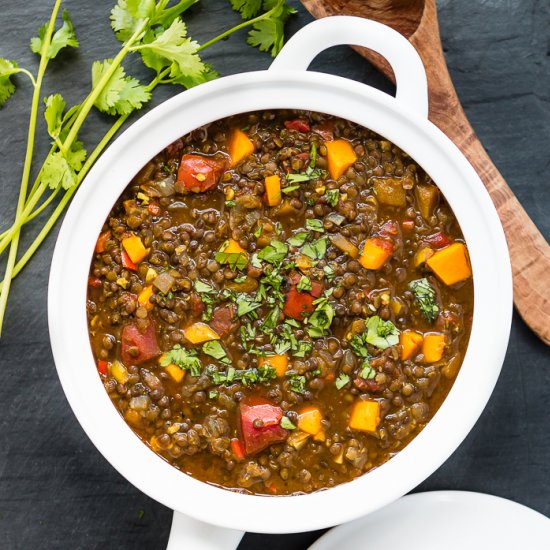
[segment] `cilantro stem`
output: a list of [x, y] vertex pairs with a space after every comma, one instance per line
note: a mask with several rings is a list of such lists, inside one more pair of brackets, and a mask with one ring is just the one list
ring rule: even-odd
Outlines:
[[[20, 215], [23, 209], [26, 200], [34, 147], [38, 111], [41, 91], [42, 81], [49, 61], [48, 53], [55, 26], [55, 24], [62, 0], [56, 0], [52, 12], [43, 41], [39, 66], [33, 92], [25, 158], [18, 200], [16, 210], [16, 217]], [[17, 230], [12, 239], [4, 276], [5, 284], [3, 284], [0, 293], [0, 334], [1, 336], [4, 316], [14, 268], [16, 261], [18, 246], [19, 242], [20, 230]]]
[[254, 24], [262, 20], [270, 17], [276, 11], [276, 7], [252, 19], [245, 21], [210, 40], [201, 45], [196, 51], [199, 52], [207, 48], [217, 42], [226, 38], [235, 32]]
[[31, 82], [33, 85], [33, 87], [36, 87], [36, 81], [33, 74], [29, 71], [23, 68], [19, 68], [13, 72], [13, 74], [17, 74], [21, 73], [26, 75], [31, 81]]

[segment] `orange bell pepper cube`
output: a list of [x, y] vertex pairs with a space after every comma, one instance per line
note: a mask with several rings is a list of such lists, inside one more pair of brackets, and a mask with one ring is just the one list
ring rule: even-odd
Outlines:
[[369, 433], [375, 433], [380, 422], [380, 402], [373, 400], [359, 400], [354, 403], [349, 422], [349, 427], [354, 430], [363, 431]]
[[422, 352], [424, 356], [424, 362], [429, 363], [434, 363], [440, 361], [443, 355], [445, 347], [445, 335], [441, 333], [436, 333], [434, 332], [425, 334], [422, 346]]
[[328, 168], [331, 178], [336, 179], [342, 176], [349, 167], [357, 161], [357, 156], [352, 146], [348, 141], [342, 139], [338, 139], [333, 141], [326, 141]]
[[422, 344], [424, 339], [423, 335], [415, 331], [411, 330], [405, 330], [400, 333], [401, 356], [401, 360], [406, 360], [410, 358], [413, 354], [417, 352]]
[[122, 240], [122, 244], [126, 252], [133, 263], [136, 264], [140, 263], [147, 256], [148, 252], [143, 243], [140, 237], [136, 235], [132, 235], [123, 239]]
[[153, 293], [153, 285], [146, 285], [143, 289], [138, 295], [137, 300], [139, 305], [144, 307], [148, 310], [153, 309], [154, 305], [150, 302], [150, 298]]
[[268, 206], [274, 206], [279, 205], [282, 199], [281, 188], [281, 181], [279, 175], [273, 175], [265, 177], [264, 183], [266, 191], [266, 198]]
[[298, 420], [297, 424], [299, 429], [308, 434], [315, 436], [322, 431], [322, 425], [321, 423], [323, 416], [319, 408], [314, 406], [307, 406], [301, 410], [298, 416]]
[[279, 377], [283, 377], [288, 369], [288, 356], [285, 354], [281, 354], [277, 355], [269, 355], [265, 357], [258, 357], [258, 366], [260, 367], [266, 364], [274, 368], [277, 376]]
[[233, 239], [229, 239], [220, 249], [220, 253], [221, 252], [229, 254], [232, 253], [243, 254], [247, 255], [247, 252], [241, 247], [237, 241]]
[[359, 262], [365, 269], [377, 270], [381, 268], [392, 255], [394, 251], [394, 246], [391, 241], [378, 237], [371, 237], [365, 241], [361, 255], [359, 258]]
[[197, 322], [183, 330], [186, 339], [193, 344], [198, 344], [209, 341], [214, 340], [219, 340], [220, 336], [207, 324], [202, 322]]
[[255, 146], [248, 136], [240, 129], [237, 128], [232, 131], [229, 142], [229, 153], [231, 160], [231, 165], [232, 167], [236, 165], [254, 152]]
[[427, 266], [431, 269], [440, 280], [447, 285], [452, 285], [470, 278], [472, 274], [467, 250], [465, 244], [456, 242], [449, 246], [438, 251], [426, 261]]

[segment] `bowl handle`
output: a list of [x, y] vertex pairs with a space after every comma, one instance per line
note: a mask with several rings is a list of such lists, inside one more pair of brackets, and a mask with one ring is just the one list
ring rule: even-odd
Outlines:
[[244, 532], [220, 527], [199, 521], [178, 512], [174, 511], [173, 519], [168, 543], [167, 550], [235, 550], [244, 534]]
[[424, 117], [428, 117], [428, 98], [426, 73], [420, 56], [406, 38], [390, 27], [368, 19], [350, 16], [333, 16], [317, 20], [304, 27], [291, 37], [271, 65], [270, 71], [306, 70], [314, 58], [322, 51], [333, 46], [346, 44], [366, 47], [381, 55], [387, 60], [394, 72], [396, 83], [396, 101]]

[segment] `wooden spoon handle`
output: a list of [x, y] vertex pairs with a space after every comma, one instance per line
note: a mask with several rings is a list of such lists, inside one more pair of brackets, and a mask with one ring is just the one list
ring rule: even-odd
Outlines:
[[[546, 344], [550, 345], [550, 246], [530, 218], [487, 154], [467, 119], [450, 78], [441, 46], [435, 0], [427, 0], [420, 25], [409, 39], [420, 55], [427, 72], [429, 96], [429, 119], [453, 141], [471, 163], [486, 187], [494, 203], [505, 231], [511, 259], [514, 283], [514, 299], [517, 310], [528, 325]], [[393, 74], [387, 63], [376, 54], [363, 48], [356, 49], [393, 80]]]

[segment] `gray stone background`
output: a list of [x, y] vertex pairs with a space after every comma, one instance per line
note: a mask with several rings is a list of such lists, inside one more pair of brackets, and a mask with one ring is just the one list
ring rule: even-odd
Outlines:
[[[140, 493], [110, 466], [88, 440], [72, 414], [58, 382], [49, 345], [46, 316], [46, 287], [56, 228], [12, 288], [4, 333], [0, 342], [0, 547], [4, 549], [165, 549], [171, 520], [171, 511]], [[550, 239], [548, 168], [550, 161], [550, 0], [446, 0], [438, 2], [443, 44], [454, 83], [471, 122], [494, 161], [546, 237]], [[510, 498], [550, 516], [550, 350], [537, 340], [516, 315], [504, 368], [493, 397], [476, 426], [454, 455], [417, 490], [453, 489], [480, 491]], [[69, 103], [81, 101], [89, 87], [91, 61], [113, 56], [118, 47], [110, 30], [107, 16], [115, 0], [68, 0], [63, 4], [70, 10], [82, 48], [63, 54], [51, 64], [43, 93], [61, 91]], [[0, 112], [0, 228], [6, 227], [15, 210], [26, 135], [30, 87], [23, 78], [16, 78], [19, 90]], [[28, 49], [28, 40], [49, 16], [53, 0], [30, 0], [26, 2], [0, 1], [0, 56], [17, 60], [19, 64], [34, 70], [38, 62]], [[204, 56], [223, 75], [269, 67], [270, 57], [247, 46], [242, 33], [209, 49]], [[362, 59], [345, 46], [328, 50], [314, 62], [314, 69], [359, 80], [391, 92], [391, 86]], [[203, 42], [240, 21], [224, 0], [201, 0], [187, 15], [191, 35]], [[303, 550], [322, 533], [318, 532], [281, 536], [246, 534], [240, 550]], [[106, 118], [94, 113], [82, 136], [85, 141], [92, 140], [107, 124]], [[296, 0], [290, 2], [300, 10], [287, 27], [290, 35], [312, 19]], [[35, 158], [41, 159], [49, 147], [42, 124]], [[137, 59], [125, 65], [135, 76], [148, 76]], [[176, 92], [168, 88], [155, 93], [154, 106]]]

